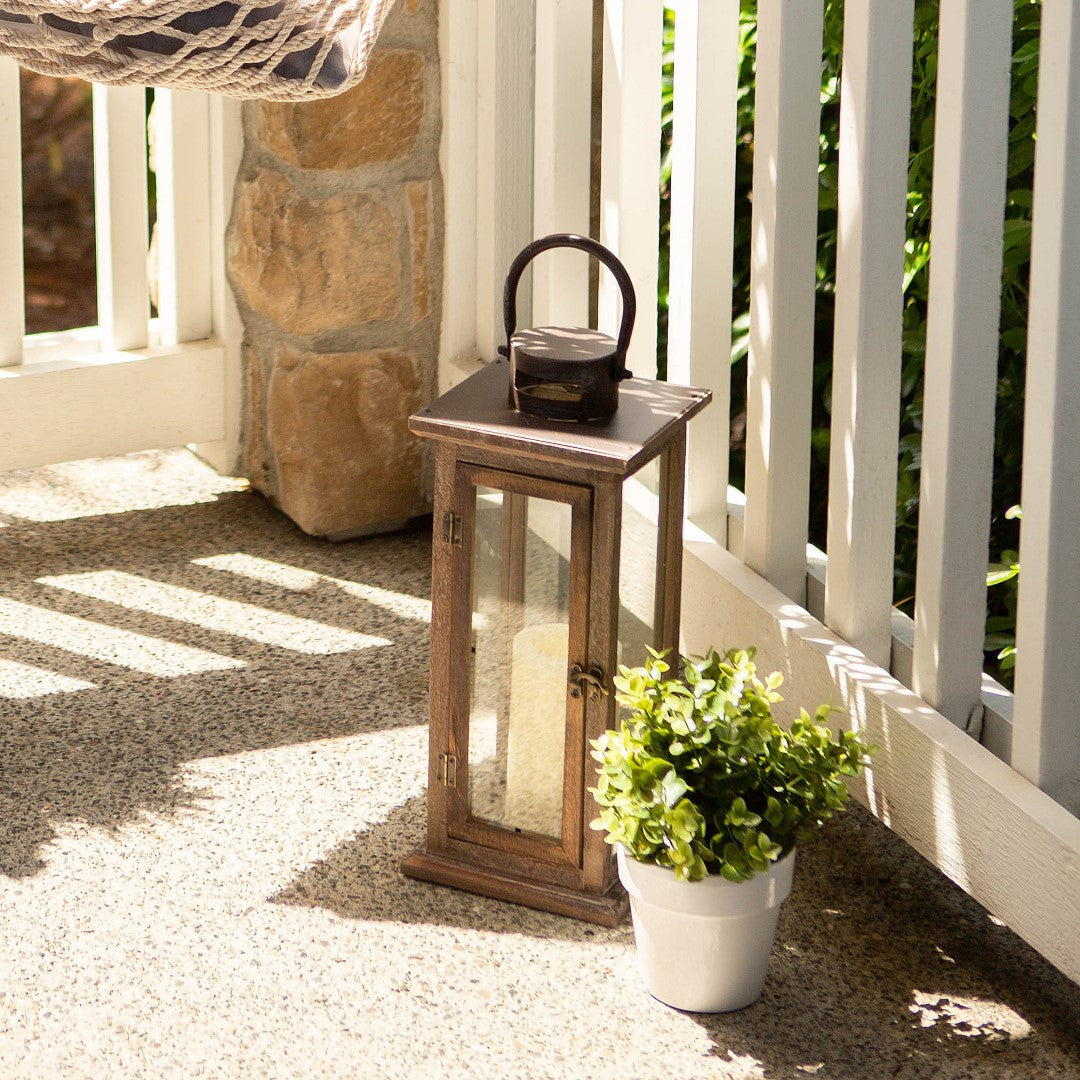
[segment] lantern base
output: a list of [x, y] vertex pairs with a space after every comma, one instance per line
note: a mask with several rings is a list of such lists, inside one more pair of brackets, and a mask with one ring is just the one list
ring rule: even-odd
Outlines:
[[595, 894], [521, 878], [514, 875], [477, 867], [446, 855], [433, 853], [421, 849], [405, 859], [400, 868], [406, 876], [562, 915], [609, 928], [619, 926], [628, 914], [628, 898], [620, 882], [616, 879], [605, 894]]

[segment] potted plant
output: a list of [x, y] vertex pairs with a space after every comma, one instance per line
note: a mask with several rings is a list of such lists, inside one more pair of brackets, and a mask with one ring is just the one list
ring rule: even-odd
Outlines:
[[615, 681], [618, 702], [628, 710], [617, 729], [592, 742], [599, 765], [597, 787], [590, 789], [600, 807], [600, 817], [591, 823], [616, 847], [620, 878], [629, 893], [640, 967], [648, 990], [662, 1002], [687, 1011], [722, 1012], [749, 1006], [762, 992], [780, 906], [790, 893], [796, 846], [814, 835], [828, 817], [843, 808], [847, 795], [843, 777], [857, 775], [870, 752], [853, 731], [842, 731], [836, 739], [824, 723], [831, 707], [820, 706], [812, 718], [805, 709], [787, 730], [771, 717], [782, 675], [758, 678], [751, 650], [711, 651], [702, 658], [680, 657], [682, 677], [671, 676], [662, 654], [651, 651], [645, 666], [621, 670]]

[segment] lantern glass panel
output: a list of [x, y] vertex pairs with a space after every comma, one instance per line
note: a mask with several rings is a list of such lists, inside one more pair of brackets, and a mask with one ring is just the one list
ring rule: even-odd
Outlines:
[[641, 501], [653, 497], [643, 492], [637, 481], [639, 475], [625, 480], [620, 549], [619, 587], [620, 602], [618, 632], [620, 664], [630, 667], [643, 666], [648, 656], [647, 647], [659, 648], [656, 621], [656, 588], [659, 533], [657, 526], [644, 511]]
[[477, 486], [473, 546], [469, 750], [469, 816], [507, 829], [555, 838], [561, 837], [569, 655], [571, 506], [567, 503]]

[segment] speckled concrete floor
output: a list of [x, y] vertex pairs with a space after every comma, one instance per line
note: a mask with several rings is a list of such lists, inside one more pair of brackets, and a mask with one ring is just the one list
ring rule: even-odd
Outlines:
[[1011, 1078], [1080, 1077], [1080, 988], [1064, 979], [867, 815], [853, 810], [802, 855], [762, 1002], [737, 1015], [705, 1017], [677, 1013], [651, 1000], [635, 982], [630, 930], [605, 930], [401, 878], [396, 865], [420, 841], [424, 810], [428, 539], [421, 531], [334, 546], [306, 538], [241, 486], [215, 476], [182, 451], [0, 476], [0, 926], [0, 1077], [17, 1078], [637, 1077], [642, 1078]]

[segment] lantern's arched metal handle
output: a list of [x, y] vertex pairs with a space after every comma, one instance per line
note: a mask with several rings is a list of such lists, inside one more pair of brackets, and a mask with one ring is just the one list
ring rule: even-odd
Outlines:
[[632, 378], [632, 373], [625, 368], [625, 359], [636, 316], [636, 296], [630, 276], [623, 264], [610, 250], [591, 238], [569, 233], [556, 233], [539, 239], [526, 246], [513, 261], [508, 273], [504, 290], [504, 320], [507, 341], [506, 348], [508, 354], [510, 340], [516, 329], [516, 300], [519, 280], [526, 267], [537, 255], [554, 248], [571, 248], [581, 250], [593, 256], [610, 270], [622, 293], [622, 319], [617, 342], [616, 352], [621, 364], [621, 370], [615, 373], [618, 379]]

